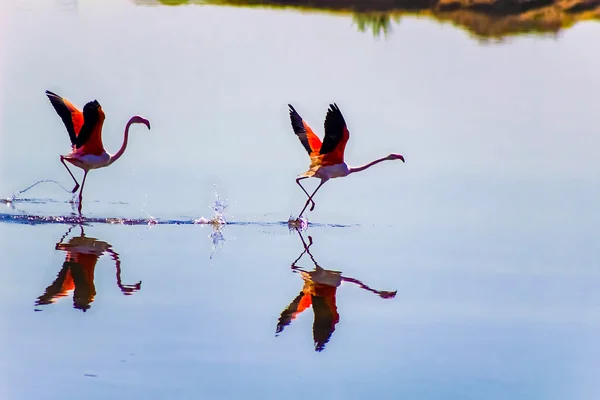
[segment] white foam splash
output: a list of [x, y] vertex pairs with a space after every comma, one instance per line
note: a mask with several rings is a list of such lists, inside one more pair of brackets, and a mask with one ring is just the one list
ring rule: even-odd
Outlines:
[[305, 231], [308, 227], [308, 220], [304, 217], [303, 216], [296, 218], [292, 218], [294, 217], [290, 216], [288, 222], [288, 227], [290, 230], [296, 230]]

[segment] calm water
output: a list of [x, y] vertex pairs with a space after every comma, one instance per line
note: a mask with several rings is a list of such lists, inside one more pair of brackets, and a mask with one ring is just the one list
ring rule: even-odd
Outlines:
[[[22, 194], [13, 208], [1, 203], [0, 244], [0, 399], [11, 399], [138, 399], [304, 398], [511, 399], [594, 399], [599, 397], [600, 261], [598, 205], [600, 201], [598, 104], [600, 55], [592, 45], [600, 35], [599, 24], [579, 24], [555, 38], [522, 37], [497, 45], [482, 45], [459, 29], [419, 19], [405, 19], [383, 40], [357, 31], [349, 17], [271, 10], [202, 6], [142, 6], [128, 1], [52, 1], [45, 3], [22, 0], [1, 5], [0, 196], [6, 198], [40, 180], [55, 180], [70, 189], [72, 182], [57, 157], [69, 151], [68, 135], [43, 92], [52, 89], [80, 106], [96, 98], [105, 109], [104, 144], [111, 153], [120, 147], [124, 123], [135, 113], [149, 118], [153, 129], [133, 126], [127, 153], [110, 168], [89, 173], [82, 210], [86, 218], [140, 218], [141, 226], [95, 223], [84, 225], [10, 223], [11, 216], [71, 216], [70, 195], [54, 183], [43, 183]], [[388, 161], [360, 174], [327, 183], [316, 196], [317, 208], [306, 217], [316, 224], [300, 235], [281, 222], [298, 213], [305, 199], [293, 179], [308, 168], [308, 158], [290, 127], [286, 104], [291, 102], [320, 135], [328, 102], [339, 104], [351, 131], [346, 160], [355, 166], [392, 152], [404, 153], [407, 163]], [[226, 206], [223, 217], [234, 224], [217, 227], [189, 223], [198, 217], [212, 218], [216, 192]], [[293, 265], [331, 281], [340, 275], [344, 277], [337, 290], [321, 282], [309, 283]], [[187, 224], [146, 225], [150, 217]], [[395, 298], [364, 289], [396, 292]]]

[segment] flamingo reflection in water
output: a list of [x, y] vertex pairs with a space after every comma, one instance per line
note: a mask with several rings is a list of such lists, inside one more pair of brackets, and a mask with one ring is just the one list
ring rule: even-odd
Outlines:
[[[394, 298], [398, 291], [381, 291], [373, 289], [356, 279], [343, 276], [340, 271], [327, 270], [318, 265], [311, 253], [309, 248], [313, 244], [312, 237], [308, 236], [309, 242], [308, 246], [299, 230], [298, 233], [305, 249], [291, 265], [293, 271], [299, 273], [304, 281], [304, 285], [300, 293], [281, 314], [277, 326], [276, 335], [282, 332], [297, 316], [312, 305], [314, 314], [313, 335], [315, 349], [318, 353], [323, 350], [331, 337], [339, 320], [339, 314], [337, 310], [336, 299], [337, 288], [344, 282], [354, 283], [361, 288], [376, 294], [382, 298]], [[313, 271], [307, 271], [295, 265], [307, 252], [316, 267]]]
[[54, 249], [66, 252], [65, 260], [55, 280], [35, 302], [36, 306], [45, 305], [54, 303], [60, 298], [68, 295], [72, 290], [74, 308], [86, 311], [90, 308], [96, 294], [94, 282], [94, 274], [96, 265], [100, 257], [106, 253], [115, 262], [117, 285], [124, 295], [130, 295], [141, 289], [141, 281], [132, 285], [123, 284], [121, 280], [121, 263], [118, 253], [114, 251], [109, 243], [85, 236], [84, 227], [80, 225], [81, 232], [80, 236], [74, 236], [67, 243], [63, 243], [73, 228], [72, 225], [56, 245]]

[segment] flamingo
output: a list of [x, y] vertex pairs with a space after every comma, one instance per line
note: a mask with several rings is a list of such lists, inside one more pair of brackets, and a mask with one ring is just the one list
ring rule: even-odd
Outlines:
[[[390, 154], [364, 165], [356, 167], [349, 167], [344, 161], [344, 152], [349, 136], [349, 132], [343, 116], [338, 106], [334, 103], [329, 105], [324, 124], [324, 137], [323, 142], [317, 137], [310, 127], [301, 117], [291, 104], [288, 104], [292, 128], [309, 155], [311, 160], [310, 169], [297, 177], [296, 182], [308, 197], [307, 201], [298, 218], [300, 218], [310, 203], [312, 203], [310, 211], [314, 210], [315, 204], [313, 197], [325, 182], [333, 178], [344, 177], [354, 173], [362, 171], [385, 160], [401, 160], [405, 162], [404, 157], [400, 154]], [[299, 181], [311, 177], [318, 178], [322, 180], [311, 196]]]
[[66, 161], [83, 170], [84, 174], [79, 194], [79, 212], [81, 213], [82, 194], [87, 175], [90, 170], [109, 166], [119, 159], [125, 151], [127, 146], [130, 126], [136, 123], [142, 123], [150, 130], [150, 122], [146, 119], [137, 115], [130, 118], [125, 127], [123, 144], [116, 154], [110, 154], [105, 151], [102, 141], [102, 130], [105, 114], [97, 100], [86, 103], [82, 112], [66, 99], [50, 91], [46, 90], [45, 94], [64, 123], [70, 138], [73, 150], [67, 155], [61, 155], [60, 160], [76, 184], [71, 193], [75, 193], [80, 186], [65, 162]]
[[96, 290], [94, 282], [94, 276], [96, 265], [101, 256], [107, 253], [113, 261], [116, 269], [116, 283], [124, 295], [131, 295], [141, 289], [141, 281], [135, 284], [123, 284], [121, 278], [121, 261], [118, 253], [114, 251], [111, 244], [85, 235], [83, 225], [79, 225], [80, 229], [80, 236], [73, 236], [67, 243], [63, 242], [71, 232], [74, 226], [70, 227], [55, 246], [55, 250], [65, 251], [66, 255], [62, 267], [53, 283], [47, 287], [43, 295], [39, 296], [35, 302], [36, 306], [51, 304], [73, 292], [73, 308], [80, 309], [84, 312], [89, 309], [96, 295]]
[[[304, 251], [300, 255], [291, 265], [292, 270], [300, 274], [304, 282], [303, 288], [297, 296], [280, 315], [276, 330], [276, 335], [280, 334], [300, 313], [312, 306], [314, 315], [313, 332], [315, 351], [319, 352], [323, 350], [330, 339], [340, 318], [336, 302], [337, 289], [344, 282], [353, 283], [365, 290], [373, 293], [384, 299], [394, 298], [398, 291], [384, 291], [376, 290], [366, 285], [359, 280], [345, 276], [339, 271], [323, 269], [317, 262], [309, 250], [313, 243], [312, 237], [308, 236], [309, 244], [307, 245], [301, 233], [297, 231], [304, 247]], [[305, 270], [297, 265], [304, 254], [308, 254], [315, 266], [315, 270], [309, 271]]]

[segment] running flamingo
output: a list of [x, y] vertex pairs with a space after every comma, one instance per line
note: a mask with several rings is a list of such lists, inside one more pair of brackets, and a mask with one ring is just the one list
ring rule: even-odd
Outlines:
[[[330, 179], [348, 176], [353, 173], [362, 171], [378, 163], [388, 160], [400, 160], [405, 161], [401, 154], [392, 154], [358, 167], [349, 167], [344, 161], [344, 153], [346, 144], [349, 138], [349, 133], [343, 115], [335, 103], [330, 105], [326, 115], [324, 126], [324, 138], [322, 143], [309, 126], [296, 111], [291, 104], [288, 104], [292, 128], [309, 155], [311, 160], [310, 169], [297, 178], [296, 182], [308, 197], [307, 201], [298, 218], [302, 216], [308, 205], [312, 203], [310, 211], [314, 210], [315, 204], [313, 197], [323, 184]], [[299, 181], [310, 177], [320, 178], [321, 182], [310, 196]]]
[[[312, 306], [314, 316], [313, 325], [313, 334], [315, 349], [318, 353], [323, 350], [330, 339], [340, 318], [336, 302], [337, 289], [344, 282], [354, 283], [363, 289], [373, 293], [384, 299], [394, 298], [398, 291], [384, 291], [376, 290], [353, 278], [343, 276], [340, 271], [328, 270], [321, 267], [314, 258], [309, 249], [313, 244], [312, 237], [308, 236], [309, 244], [307, 245], [301, 233], [297, 231], [305, 249], [291, 265], [293, 272], [299, 272], [304, 282], [303, 288], [299, 294], [287, 307], [281, 314], [276, 329], [276, 337], [301, 313]], [[305, 253], [309, 255], [316, 268], [311, 271], [307, 271], [296, 265]]]
[[107, 254], [114, 262], [116, 270], [116, 283], [124, 295], [131, 295], [141, 289], [141, 281], [135, 284], [123, 284], [121, 280], [121, 261], [118, 253], [114, 251], [111, 244], [86, 235], [82, 224], [80, 227], [80, 236], [74, 236], [66, 243], [62, 243], [72, 231], [72, 225], [56, 244], [55, 249], [65, 252], [65, 260], [60, 271], [52, 284], [46, 288], [44, 294], [38, 297], [35, 303], [36, 306], [51, 304], [73, 292], [73, 307], [84, 312], [90, 308], [96, 294], [94, 279], [96, 265], [101, 256]]
[[82, 193], [87, 175], [90, 170], [109, 166], [121, 157], [125, 151], [127, 146], [130, 126], [135, 123], [144, 123], [150, 130], [150, 121], [140, 116], [132, 116], [125, 127], [123, 144], [116, 154], [111, 155], [105, 151], [102, 141], [102, 129], [105, 115], [99, 103], [95, 100], [87, 103], [83, 109], [83, 113], [66, 99], [46, 89], [46, 94], [54, 108], [64, 123], [70, 138], [73, 150], [67, 156], [60, 155], [60, 160], [76, 184], [71, 193], [75, 193], [80, 186], [76, 179], [66, 164], [65, 160], [77, 167], [83, 169], [84, 174], [79, 195], [79, 212], [81, 212]]

